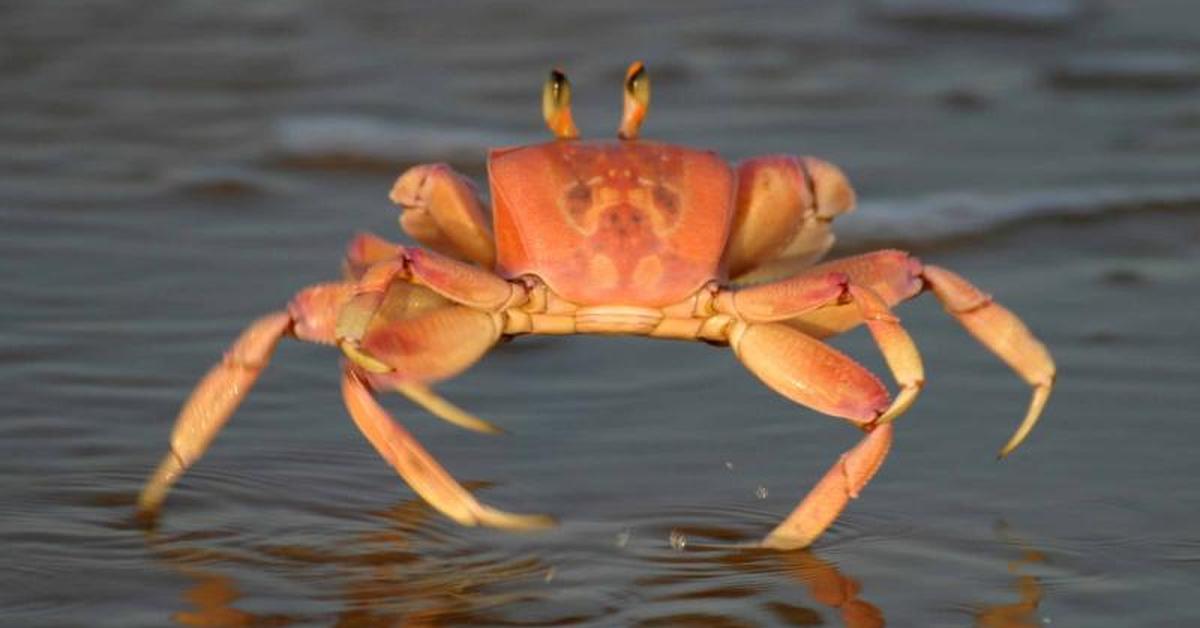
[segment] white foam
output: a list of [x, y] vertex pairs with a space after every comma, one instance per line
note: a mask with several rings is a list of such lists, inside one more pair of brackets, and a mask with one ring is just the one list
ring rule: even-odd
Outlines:
[[1089, 6], [1080, 0], [875, 0], [867, 5], [870, 14], [887, 20], [925, 26], [958, 26], [984, 28], [1051, 29], [1061, 29], [1074, 25], [1087, 15]]
[[1016, 195], [984, 195], [976, 193], [947, 193], [915, 199], [866, 201], [853, 213], [838, 219], [836, 229], [841, 244], [852, 246], [885, 242], [897, 244], [926, 244], [953, 238], [980, 234], [1008, 225], [1029, 220], [1093, 216], [1111, 212], [1140, 210], [1189, 205], [1200, 206], [1200, 185], [1173, 185], [1169, 186], [1131, 186], [1046, 190]]
[[341, 158], [354, 161], [387, 164], [406, 164], [443, 161], [460, 162], [480, 162], [490, 147], [520, 143], [523, 138], [459, 126], [416, 125], [392, 122], [369, 116], [323, 115], [286, 116], [278, 120], [273, 127], [275, 152], [283, 158], [303, 160], [319, 160]]

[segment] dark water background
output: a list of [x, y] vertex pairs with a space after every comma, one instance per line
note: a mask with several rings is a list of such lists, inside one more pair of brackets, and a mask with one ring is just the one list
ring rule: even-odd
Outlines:
[[[1083, 2], [911, 1], [572, 6], [497, 2], [415, 7], [385, 2], [54, 2], [0, 2], [0, 625], [22, 626], [301, 625], [618, 625], [1179, 626], [1200, 625], [1200, 495], [1196, 459], [1200, 332], [1200, 4], [1187, 0]], [[926, 300], [901, 310], [925, 356], [930, 385], [901, 425], [891, 459], [871, 486], [810, 552], [770, 553], [745, 549], [784, 515], [857, 432], [771, 395], [727, 353], [702, 345], [609, 338], [527, 339], [508, 346], [441, 390], [513, 434], [493, 439], [459, 431], [390, 398], [389, 406], [482, 500], [516, 511], [551, 511], [563, 526], [531, 536], [457, 527], [418, 503], [345, 418], [337, 390], [337, 357], [328, 349], [288, 343], [207, 457], [173, 491], [156, 534], [130, 524], [136, 491], [163, 451], [177, 404], [243, 325], [304, 285], [336, 276], [343, 243], [359, 229], [396, 234], [386, 193], [395, 174], [412, 163], [443, 160], [480, 177], [485, 147], [543, 139], [537, 90], [551, 64], [569, 69], [584, 134], [612, 135], [623, 68], [634, 57], [648, 60], [656, 92], [645, 135], [714, 148], [730, 159], [774, 151], [819, 154], [846, 167], [864, 202], [843, 224], [843, 251], [900, 244], [972, 278], [1022, 315], [1055, 352], [1061, 380], [1041, 426], [1008, 462], [992, 461], [1026, 404], [1026, 388]], [[861, 332], [837, 343], [877, 368], [875, 353]]]

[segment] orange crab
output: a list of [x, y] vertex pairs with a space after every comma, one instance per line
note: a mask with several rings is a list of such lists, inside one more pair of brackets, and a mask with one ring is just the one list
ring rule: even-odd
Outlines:
[[[481, 504], [376, 403], [374, 391], [397, 390], [442, 419], [488, 433], [497, 429], [436, 395], [428, 385], [464, 372], [500, 340], [526, 334], [621, 334], [700, 341], [727, 346], [764, 384], [798, 404], [847, 420], [866, 433], [761, 544], [782, 549], [807, 546], [825, 530], [879, 469], [892, 441], [894, 419], [910, 407], [925, 381], [919, 352], [890, 308], [929, 289], [958, 321], [1034, 388], [1027, 415], [1000, 455], [1013, 451], [1033, 428], [1050, 394], [1056, 369], [1046, 349], [1014, 315], [953, 272], [925, 264], [903, 251], [885, 250], [812, 266], [832, 245], [831, 220], [854, 207], [855, 194], [839, 168], [813, 157], [760, 156], [732, 167], [710, 151], [637, 139], [649, 102], [649, 80], [639, 61], [627, 71], [618, 141], [580, 140], [570, 110], [570, 87], [563, 73], [552, 71], [543, 91], [543, 114], [556, 140], [540, 144], [492, 150], [488, 161], [492, 206], [490, 222], [467, 179], [441, 164], [415, 166], [400, 176], [392, 190], [404, 231], [429, 249], [403, 247], [370, 235], [359, 235], [348, 249], [345, 280], [303, 289], [286, 309], [255, 321], [197, 386], [179, 414], [167, 455], [140, 494], [139, 509], [146, 517], [156, 514], [170, 486], [199, 458], [253, 384], [282, 336], [338, 346], [344, 354], [343, 399], [359, 429], [401, 476], [427, 503], [460, 524], [526, 529], [554, 524], [548, 516], [511, 514]], [[865, 322], [900, 389], [893, 399], [873, 373], [820, 340], [855, 327]]]

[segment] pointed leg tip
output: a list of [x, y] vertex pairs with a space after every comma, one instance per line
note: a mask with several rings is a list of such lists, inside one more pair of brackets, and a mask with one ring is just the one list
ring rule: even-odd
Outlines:
[[524, 514], [512, 513], [491, 508], [485, 506], [482, 511], [477, 514], [479, 524], [490, 527], [512, 531], [534, 531], [557, 527], [558, 523], [557, 519], [549, 515], [541, 514]]
[[778, 534], [773, 532], [764, 537], [758, 546], [762, 548], [777, 551], [796, 551], [805, 549], [811, 546], [814, 540], [810, 538]]
[[435, 415], [450, 423], [471, 431], [482, 434], [491, 435], [504, 435], [508, 433], [502, 428], [491, 423], [478, 418], [464, 412], [462, 416], [458, 416], [453, 414], [441, 414], [435, 413]]
[[464, 412], [462, 416], [450, 416], [439, 414], [437, 416], [451, 423], [474, 432], [489, 435], [503, 435], [508, 433], [504, 429], [489, 422], [478, 418]]
[[151, 531], [155, 529], [160, 517], [162, 501], [164, 495], [154, 495], [149, 487], [142, 491], [138, 499], [135, 512], [133, 514], [133, 521], [136, 526], [147, 531]]
[[156, 529], [159, 519], [159, 511], [156, 509], [150, 509], [139, 507], [135, 512], [133, 516], [134, 523], [137, 527], [147, 531], [152, 531]]
[[998, 453], [998, 461], [1006, 458], [1021, 445], [1037, 424], [1048, 400], [1052, 389], [1048, 384], [1035, 387], [1027, 414], [1011, 438]]
[[1014, 434], [1010, 439], [997, 453], [997, 460], [1000, 461], [1005, 459], [1017, 449], [1023, 442], [1028, 433], [1028, 430], [1023, 429]]
[[477, 419], [478, 422], [470, 421], [472, 422], [453, 420], [444, 417], [440, 417], [455, 425], [474, 432], [491, 436], [505, 436], [510, 434], [510, 432], [489, 422], [484, 421], [481, 419]]
[[138, 497], [136, 518], [140, 521], [152, 521], [157, 518], [163, 504], [170, 489], [186, 470], [188, 466], [172, 446], [163, 458], [151, 476], [144, 485]]

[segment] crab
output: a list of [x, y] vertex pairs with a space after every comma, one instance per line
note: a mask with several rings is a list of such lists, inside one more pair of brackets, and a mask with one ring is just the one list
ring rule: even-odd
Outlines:
[[[482, 504], [377, 403], [376, 392], [397, 391], [436, 416], [474, 431], [493, 433], [501, 430], [439, 396], [430, 386], [463, 372], [501, 341], [528, 334], [618, 334], [704, 342], [727, 347], [768, 387], [801, 406], [848, 421], [864, 433], [860, 441], [840, 456], [800, 503], [760, 543], [767, 548], [792, 549], [808, 546], [825, 531], [879, 470], [893, 441], [894, 420], [912, 406], [925, 381], [921, 355], [891, 308], [924, 292], [932, 292], [948, 313], [1032, 387], [1032, 398], [1023, 421], [999, 453], [1004, 458], [1024, 440], [1041, 415], [1054, 383], [1055, 365], [1047, 350], [1017, 317], [959, 275], [897, 250], [883, 250], [816, 264], [834, 243], [831, 221], [855, 207], [855, 193], [840, 168], [811, 156], [768, 155], [729, 165], [711, 151], [638, 139], [651, 95], [644, 64], [635, 61], [624, 75], [623, 110], [617, 140], [581, 140], [572, 116], [570, 83], [559, 70], [552, 71], [542, 91], [543, 115], [555, 139], [544, 143], [491, 150], [488, 159], [491, 199], [490, 221], [470, 181], [444, 164], [415, 165], [396, 180], [389, 197], [401, 207], [400, 226], [426, 249], [401, 245], [364, 233], [350, 243], [343, 280], [302, 289], [285, 309], [255, 320], [200, 382], [180, 411], [164, 458], [141, 492], [138, 512], [153, 520], [172, 485], [198, 460], [252, 386], [283, 336], [335, 346], [344, 354], [341, 385], [344, 402], [358, 428], [379, 453], [428, 504], [459, 524], [523, 530], [554, 525], [549, 515], [511, 513]], [[896, 384], [895, 396], [865, 367], [822, 341], [861, 325], [869, 330]]]

